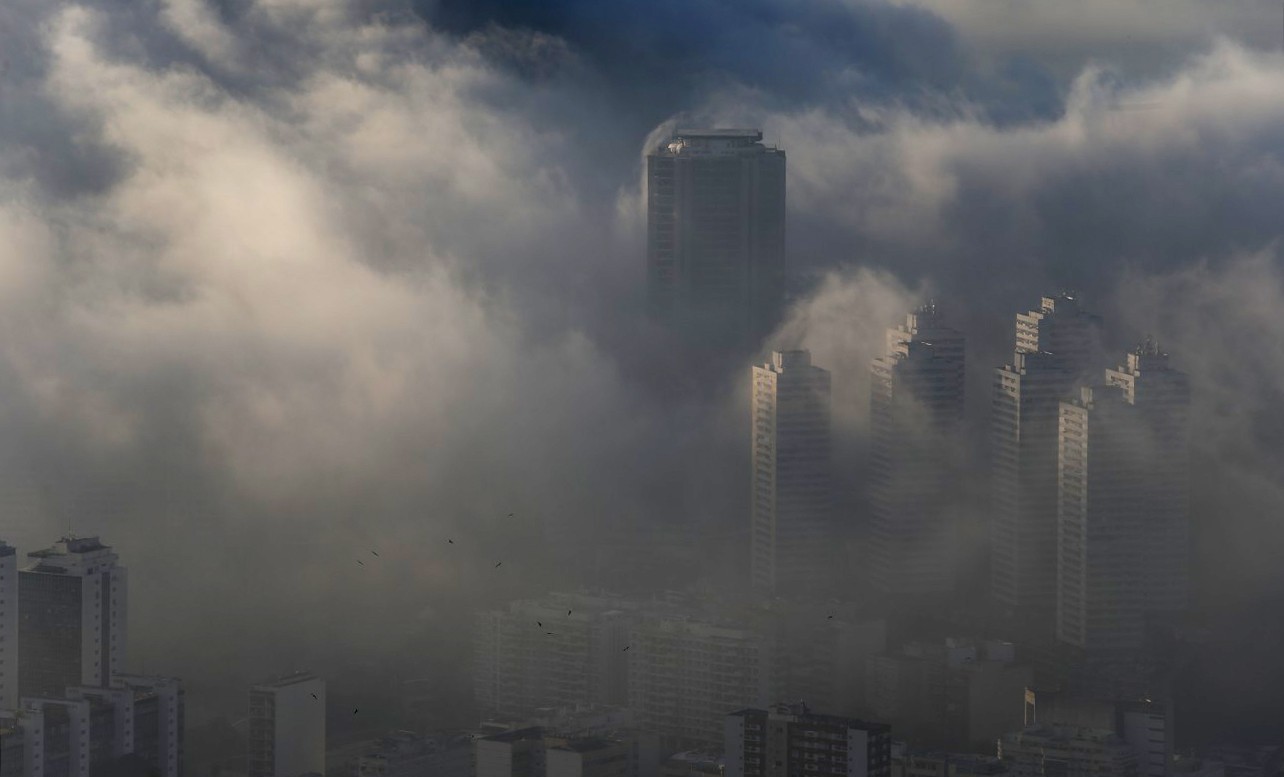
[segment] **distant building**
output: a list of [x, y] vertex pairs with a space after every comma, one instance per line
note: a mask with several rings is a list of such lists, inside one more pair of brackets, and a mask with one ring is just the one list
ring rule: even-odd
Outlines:
[[720, 752], [716, 753], [693, 751], [684, 751], [672, 755], [661, 764], [659, 772], [660, 777], [723, 777], [725, 768], [724, 760]]
[[425, 736], [406, 731], [395, 731], [383, 737], [356, 760], [355, 777], [472, 777], [474, 742], [466, 735], [442, 736]]
[[835, 568], [831, 475], [830, 372], [813, 365], [808, 350], [773, 352], [771, 362], [752, 368], [752, 421], [751, 574], [754, 587], [766, 592], [815, 592], [831, 584]]
[[652, 740], [634, 733], [622, 731], [589, 736], [567, 732], [559, 733], [536, 726], [503, 732], [479, 738], [475, 746], [476, 777], [656, 777], [658, 766], [658, 754]]
[[1043, 298], [1040, 309], [1017, 315], [1014, 361], [995, 372], [991, 426], [994, 507], [991, 528], [991, 589], [994, 600], [1032, 626], [1031, 635], [1047, 640], [1052, 635], [1055, 618], [1057, 573], [1058, 426], [1061, 400], [1070, 398], [1076, 385], [1087, 376], [1096, 348], [1102, 319], [1083, 310], [1073, 294]]
[[860, 716], [867, 708], [866, 675], [866, 660], [887, 650], [887, 623], [885, 619], [874, 617], [851, 603], [801, 598], [768, 600], [761, 608], [761, 626], [771, 641], [772, 660], [769, 698], [805, 701], [811, 707], [846, 716]]
[[915, 597], [938, 597], [952, 592], [956, 581], [956, 517], [950, 513], [958, 492], [953, 458], [964, 407], [964, 335], [947, 325], [934, 303], [909, 314], [906, 325], [887, 331], [887, 353], [872, 364], [870, 491], [872, 514], [869, 566], [874, 588], [888, 594]]
[[636, 765], [634, 743], [627, 739], [602, 737], [570, 740], [549, 747], [546, 753], [546, 777], [636, 777]]
[[1137, 777], [1140, 773], [1135, 752], [1124, 740], [1112, 731], [1066, 726], [1050, 726], [1037, 724], [1018, 732], [1006, 734], [999, 740], [999, 756], [1008, 767], [1011, 777]]
[[107, 686], [111, 676], [125, 669], [127, 582], [126, 569], [118, 565], [118, 556], [95, 537], [80, 538], [66, 537], [47, 549], [28, 553], [29, 564], [18, 573], [19, 651], [23, 658], [18, 670], [21, 697], [60, 697], [69, 686]]
[[180, 777], [184, 761], [185, 693], [180, 680], [172, 678], [136, 675], [116, 675], [112, 681], [112, 689], [119, 689], [129, 694], [128, 708], [132, 710], [132, 741], [127, 752], [139, 757], [162, 777]]
[[722, 722], [727, 710], [763, 705], [771, 684], [771, 643], [758, 631], [738, 623], [673, 614], [647, 614], [634, 626], [630, 653], [630, 702], [639, 728], [659, 734], [666, 749], [716, 749], [722, 739]]
[[475, 777], [546, 777], [546, 751], [544, 730], [538, 726], [495, 734], [477, 739], [475, 746]]
[[1027, 726], [1039, 726], [1060, 730], [1089, 730], [1113, 734], [1133, 752], [1139, 777], [1168, 777], [1172, 775], [1174, 734], [1171, 708], [1165, 704], [1149, 700], [1107, 700], [1087, 698], [1067, 691], [1031, 689], [1026, 690], [1024, 721]]
[[727, 715], [724, 724], [725, 777], [791, 777], [795, 775], [815, 775], [819, 777], [890, 777], [890, 729], [887, 725], [810, 712], [805, 705], [776, 705], [770, 709], [744, 709]]
[[474, 629], [474, 685], [477, 707], [490, 714], [524, 715], [540, 707], [574, 707], [593, 703], [623, 706], [628, 700], [625, 649], [631, 621], [630, 604], [617, 599], [584, 595], [553, 595], [543, 600], [512, 601], [505, 609], [482, 612], [476, 617]]
[[19, 698], [19, 636], [18, 632], [19, 614], [18, 592], [19, 580], [16, 549], [0, 540], [0, 710], [17, 709]]
[[972, 753], [959, 753], [910, 747], [904, 742], [893, 741], [891, 749], [891, 777], [1002, 777], [1007, 774], [1008, 768], [997, 756]]
[[251, 687], [249, 698], [249, 730], [248, 777], [301, 777], [308, 774], [324, 774], [326, 745], [325, 682], [310, 673], [298, 673]]
[[1128, 356], [1127, 364], [1106, 374], [1111, 385], [1083, 389], [1079, 399], [1061, 403], [1058, 538], [1059, 545], [1057, 635], [1060, 640], [1082, 650], [1099, 654], [1137, 651], [1144, 646], [1150, 617], [1176, 614], [1184, 608], [1187, 596], [1189, 531], [1187, 410], [1189, 395], [1185, 376], [1169, 367], [1167, 356], [1149, 343]]
[[26, 777], [29, 773], [32, 765], [27, 763], [27, 753], [25, 745], [25, 732], [18, 720], [16, 710], [0, 714], [0, 777]]
[[691, 344], [752, 350], [774, 327], [783, 311], [785, 256], [785, 152], [762, 144], [762, 131], [738, 129], [681, 129], [647, 156], [647, 296], [652, 314], [676, 329]]
[[873, 715], [890, 723], [896, 731], [918, 743], [947, 748], [968, 749], [990, 746], [1002, 733], [1020, 728], [1023, 723], [1022, 706], [1027, 687], [1033, 680], [1032, 668], [1017, 661], [1012, 643], [995, 642], [975, 643], [964, 640], [950, 639], [941, 644], [911, 643], [900, 650], [872, 657], [867, 660], [869, 703]]

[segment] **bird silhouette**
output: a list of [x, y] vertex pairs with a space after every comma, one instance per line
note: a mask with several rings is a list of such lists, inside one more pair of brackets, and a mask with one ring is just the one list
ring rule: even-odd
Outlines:
[[834, 616], [832, 614], [827, 616], [827, 620], [832, 620]]
[[319, 700], [316, 694], [314, 693], [311, 694], [312, 698]]
[[567, 615], [570, 616], [572, 612], [572, 610], [570, 609], [568, 609]]
[[370, 551], [374, 556], [378, 557], [379, 555], [376, 551], [372, 550]]
[[502, 560], [501, 562], [497, 562], [495, 565], [495, 568], [497, 568], [502, 565]]
[[359, 708], [354, 708], [353, 715], [357, 714], [359, 710]]
[[626, 646], [623, 650], [622, 652], [627, 652], [631, 646]]
[[546, 632], [546, 635], [550, 636], [554, 636], [557, 635], [553, 632]]
[[541, 621], [537, 621], [537, 625], [542, 628], [542, 623]]
[[453, 544], [453, 539], [448, 539], [448, 543]]
[[364, 564], [361, 560], [357, 560], [357, 563], [362, 566], [364, 566]]

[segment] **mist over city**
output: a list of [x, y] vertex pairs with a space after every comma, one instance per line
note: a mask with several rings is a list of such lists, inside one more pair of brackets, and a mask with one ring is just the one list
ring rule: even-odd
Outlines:
[[0, 4], [0, 777], [142, 777], [727, 777], [850, 774], [866, 777], [1276, 777], [1284, 763], [1284, 51], [1284, 7], [1264, 0], [652, 0], [3, 0]]

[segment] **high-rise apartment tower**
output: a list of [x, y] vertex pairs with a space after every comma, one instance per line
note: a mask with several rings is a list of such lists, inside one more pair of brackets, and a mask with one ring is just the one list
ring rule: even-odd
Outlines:
[[686, 342], [703, 347], [752, 349], [773, 329], [781, 314], [784, 298], [785, 152], [763, 144], [760, 130], [732, 129], [678, 130], [668, 141], [647, 155], [648, 236], [647, 241], [647, 290], [649, 307], [654, 316], [675, 328]]

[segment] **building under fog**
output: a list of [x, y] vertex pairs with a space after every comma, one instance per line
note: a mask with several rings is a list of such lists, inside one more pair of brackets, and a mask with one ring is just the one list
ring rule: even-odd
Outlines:
[[1150, 618], [1179, 612], [1185, 605], [1188, 581], [1189, 508], [1186, 481], [1189, 471], [1187, 420], [1189, 393], [1185, 376], [1169, 367], [1167, 355], [1149, 342], [1130, 355], [1119, 369], [1106, 372], [1109, 385], [1083, 388], [1078, 399], [1060, 404], [1060, 481], [1059, 485], [1057, 638], [1090, 654], [1122, 654], [1143, 648]]
[[991, 421], [991, 450], [993, 473], [993, 507], [991, 525], [991, 591], [995, 602], [1035, 627], [1032, 636], [1045, 639], [1051, 635], [1056, 604], [1057, 512], [1060, 402], [1070, 397], [1077, 383], [1085, 378], [1091, 366], [1101, 326], [1100, 318], [1083, 310], [1074, 294], [1043, 298], [1039, 309], [1016, 315], [1015, 352], [1013, 362], [995, 371]]
[[9, 710], [17, 708], [19, 696], [19, 645], [18, 626], [19, 618], [18, 589], [19, 581], [16, 549], [0, 540], [0, 710]]
[[571, 707], [592, 703], [618, 705], [627, 704], [626, 660], [632, 604], [611, 598], [585, 595], [552, 595], [542, 600], [511, 601], [505, 608], [479, 613], [474, 621], [474, 687], [476, 704], [483, 712], [522, 716], [540, 707]]
[[872, 364], [870, 490], [872, 513], [869, 559], [870, 576], [875, 588], [885, 593], [918, 597], [950, 593], [955, 583], [955, 517], [950, 513], [958, 492], [955, 464], [957, 434], [964, 412], [964, 335], [947, 325], [934, 303], [909, 314], [905, 325], [887, 331], [887, 353]]
[[251, 687], [249, 698], [249, 735], [247, 767], [248, 777], [299, 777], [310, 774], [324, 774], [326, 749], [325, 684], [323, 680], [309, 673], [298, 673]]
[[688, 343], [714, 347], [752, 348], [774, 328], [784, 306], [785, 151], [763, 144], [760, 130], [732, 129], [678, 129], [668, 141], [647, 155], [647, 295], [652, 314], [677, 330]]
[[752, 368], [752, 418], [751, 575], [754, 588], [769, 593], [813, 593], [830, 584], [835, 570], [831, 472], [830, 372], [813, 365], [808, 350], [773, 352], [771, 362]]
[[72, 687], [57, 695], [23, 698], [17, 710], [0, 713], [0, 775], [87, 777], [131, 769], [165, 777], [179, 777], [183, 758], [184, 696], [180, 683], [175, 678], [118, 676], [107, 686]]
[[96, 537], [65, 537], [50, 548], [28, 553], [29, 562], [18, 574], [19, 651], [22, 658], [19, 668], [19, 684], [21, 697], [61, 697], [67, 688], [75, 686], [108, 686], [111, 677], [125, 669], [127, 578], [116, 554]]
[[804, 774], [819, 777], [890, 777], [890, 726], [810, 711], [805, 704], [777, 704], [768, 709], [743, 709], [726, 716], [723, 729], [726, 777], [787, 777]]

